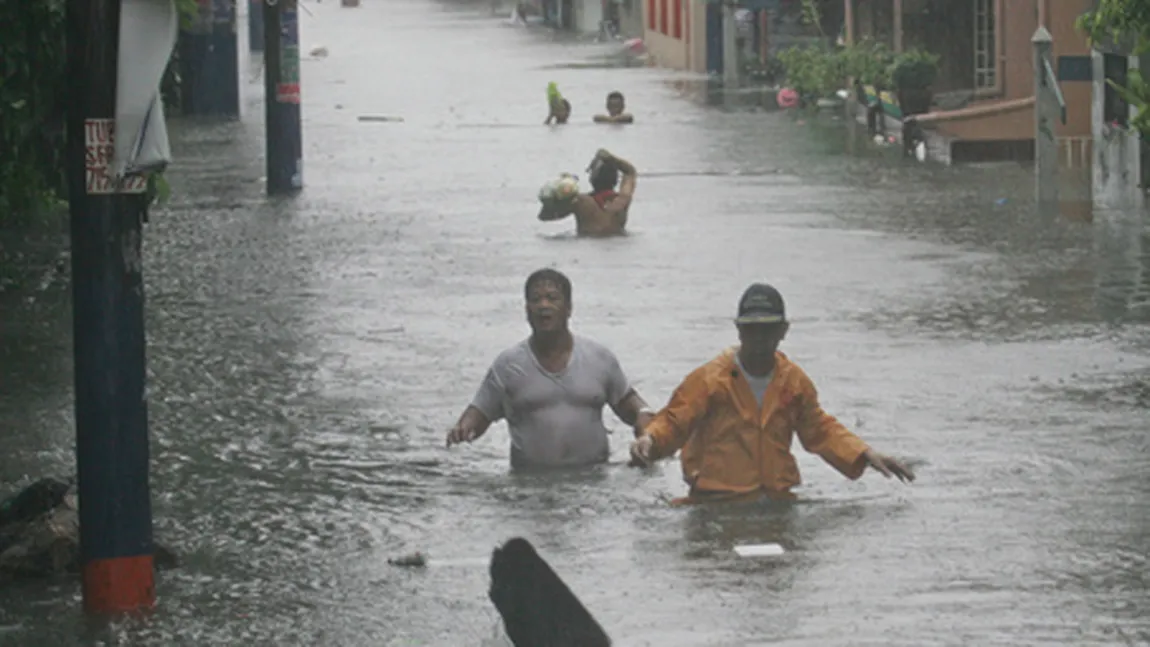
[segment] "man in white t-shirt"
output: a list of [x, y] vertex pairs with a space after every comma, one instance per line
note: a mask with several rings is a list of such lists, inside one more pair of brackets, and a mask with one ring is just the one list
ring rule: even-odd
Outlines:
[[532, 331], [531, 336], [497, 355], [472, 401], [447, 436], [447, 447], [482, 436], [493, 421], [507, 419], [511, 438], [511, 462], [513, 468], [576, 466], [604, 463], [609, 457], [608, 431], [602, 420], [603, 407], [608, 405], [619, 418], [636, 429], [642, 429], [654, 414], [630, 383], [613, 352], [601, 344], [570, 332], [568, 325], [572, 310], [572, 292], [569, 278], [554, 269], [540, 269], [527, 278], [525, 289], [527, 319]]

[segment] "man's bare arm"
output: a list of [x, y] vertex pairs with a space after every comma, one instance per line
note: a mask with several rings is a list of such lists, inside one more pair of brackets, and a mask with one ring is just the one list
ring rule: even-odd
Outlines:
[[617, 405], [613, 405], [612, 409], [616, 416], [632, 427], [636, 438], [641, 436], [655, 415], [645, 401], [636, 390], [632, 389]]
[[622, 114], [617, 116], [603, 115], [595, 115], [593, 119], [595, 123], [620, 124], [631, 124], [634, 120], [633, 116], [629, 114]]
[[628, 161], [611, 154], [610, 161], [614, 163], [622, 174], [622, 178], [619, 191], [619, 196], [625, 196], [629, 199], [633, 196], [637, 183], [637, 169]]
[[613, 218], [618, 218], [629, 210], [637, 184], [637, 171], [631, 163], [621, 158], [611, 155], [609, 160], [615, 164], [622, 174], [622, 178], [618, 194], [604, 205], [603, 210], [607, 215]]
[[617, 403], [611, 406], [612, 410], [619, 419], [630, 425], [635, 425], [638, 420], [641, 411], [649, 408], [646, 402], [635, 389], [631, 389], [624, 398]]
[[447, 439], [447, 446], [464, 442], [470, 442], [482, 436], [490, 426], [491, 422], [480, 410], [473, 405], [469, 405], [463, 413], [456, 424], [449, 433]]

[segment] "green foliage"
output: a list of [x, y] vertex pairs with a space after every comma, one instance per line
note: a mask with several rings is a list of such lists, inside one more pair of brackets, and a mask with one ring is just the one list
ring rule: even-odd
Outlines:
[[[67, 98], [65, 5], [63, 0], [24, 0], [0, 3], [0, 103], [0, 226], [24, 222], [58, 207], [66, 191], [64, 164], [65, 127]], [[162, 83], [163, 95], [168, 108], [178, 106], [180, 80], [174, 55]], [[200, 14], [196, 0], [175, 0], [182, 25], [190, 24]], [[167, 184], [159, 177], [159, 197], [165, 197]]]
[[801, 9], [801, 18], [803, 23], [809, 25], [814, 25], [818, 30], [820, 35], [825, 36], [822, 26], [822, 14], [820, 9], [815, 0], [802, 0]]
[[1145, 138], [1150, 138], [1150, 88], [1150, 84], [1139, 71], [1131, 70], [1127, 80], [1128, 84], [1124, 87], [1109, 79], [1108, 82], [1128, 104], [1138, 107], [1138, 111], [1130, 125], [1134, 128]]
[[852, 78], [881, 89], [892, 89], [896, 73], [904, 82], [927, 80], [932, 83], [937, 72], [937, 57], [923, 52], [911, 52], [897, 56], [883, 44], [870, 40], [864, 41], [836, 49], [826, 45], [789, 48], [778, 53], [778, 60], [785, 69], [786, 84], [807, 99], [828, 98], [847, 85], [847, 79]]
[[163, 205], [170, 199], [171, 191], [170, 186], [163, 174], [164, 173], [154, 173], [149, 176], [146, 190], [146, 194], [149, 204], [154, 204]]
[[[1087, 33], [1092, 42], [1111, 41], [1132, 46], [1132, 53], [1138, 54], [1150, 51], [1150, 3], [1145, 0], [1100, 0], [1095, 10], [1079, 17], [1077, 27]], [[1129, 104], [1136, 107], [1137, 113], [1131, 125], [1136, 128], [1144, 139], [1150, 140], [1150, 83], [1140, 74], [1131, 71], [1127, 86], [1123, 87], [1110, 81], [1110, 83]]]
[[846, 46], [841, 52], [846, 75], [866, 85], [871, 85], [879, 89], [890, 89], [892, 84], [890, 71], [895, 59], [894, 53], [882, 43], [877, 42], [870, 39], [866, 39], [861, 42]]
[[786, 84], [805, 98], [814, 99], [830, 97], [838, 90], [844, 87], [847, 74], [846, 58], [841, 52], [824, 45], [805, 47], [792, 47], [778, 53], [778, 58], [786, 71]]
[[0, 225], [26, 220], [54, 206], [54, 195], [64, 188], [63, 156], [66, 89], [64, 4], [62, 0], [26, 0], [22, 2], [4, 2], [0, 7], [0, 112]]
[[189, 29], [200, 16], [200, 9], [196, 0], [175, 0], [181, 30]]
[[939, 56], [922, 50], [908, 50], [895, 56], [889, 68], [889, 78], [895, 89], [925, 89], [931, 87], [937, 78], [939, 67]]
[[1116, 42], [1132, 42], [1135, 48], [1134, 53], [1143, 53], [1150, 50], [1150, 3], [1145, 0], [1099, 0], [1096, 9], [1079, 17], [1077, 27], [1088, 34], [1093, 42], [1112, 40]]

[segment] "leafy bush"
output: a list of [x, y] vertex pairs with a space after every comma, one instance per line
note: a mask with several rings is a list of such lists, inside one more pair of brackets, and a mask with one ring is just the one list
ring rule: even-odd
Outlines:
[[1142, 75], [1139, 70], [1129, 70], [1126, 86], [1119, 85], [1112, 80], [1107, 81], [1127, 103], [1138, 108], [1137, 114], [1129, 124], [1138, 131], [1143, 138], [1150, 138], [1150, 83]]
[[4, 72], [0, 79], [0, 225], [26, 220], [46, 208], [64, 187], [63, 158], [66, 96], [65, 59], [65, 17], [63, 0], [26, 0], [22, 2], [4, 2], [0, 8], [0, 67]]
[[841, 52], [824, 45], [805, 47], [793, 47], [779, 52], [778, 57], [786, 72], [786, 85], [798, 92], [801, 97], [812, 99], [832, 97], [835, 92], [843, 87], [847, 72], [846, 58]]
[[[1077, 27], [1087, 33], [1093, 42], [1109, 40], [1132, 45], [1134, 54], [1150, 51], [1150, 3], [1143, 0], [1099, 0], [1094, 10], [1084, 14], [1077, 20]], [[1137, 108], [1137, 115], [1132, 123], [1143, 139], [1150, 140], [1150, 83], [1142, 76], [1131, 71], [1126, 88], [1110, 82], [1126, 101]]]
[[[0, 3], [0, 116], [0, 226], [29, 220], [64, 198], [66, 189], [64, 159], [66, 106], [68, 99], [66, 72], [66, 20], [64, 0], [25, 0]], [[171, 63], [163, 84], [165, 101], [178, 100], [179, 77]], [[182, 24], [186, 25], [199, 11], [196, 0], [176, 0]]]
[[889, 68], [889, 77], [895, 89], [925, 89], [931, 87], [937, 78], [939, 67], [939, 56], [920, 50], [909, 50], [895, 56]]
[[860, 42], [846, 46], [841, 53], [844, 59], [844, 66], [847, 76], [856, 79], [864, 85], [871, 85], [879, 89], [890, 89], [892, 84], [890, 73], [891, 67], [895, 60], [895, 54], [883, 44], [869, 39]]

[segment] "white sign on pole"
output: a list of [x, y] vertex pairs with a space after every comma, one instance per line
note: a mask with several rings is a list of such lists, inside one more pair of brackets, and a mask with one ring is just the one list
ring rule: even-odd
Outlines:
[[112, 194], [116, 193], [139, 194], [145, 193], [147, 188], [147, 178], [141, 175], [131, 175], [124, 178], [122, 186], [117, 187], [110, 169], [115, 151], [114, 137], [115, 119], [85, 119], [85, 137], [86, 155], [85, 159], [86, 175], [86, 194]]

